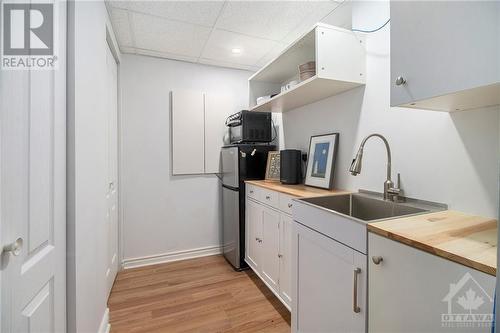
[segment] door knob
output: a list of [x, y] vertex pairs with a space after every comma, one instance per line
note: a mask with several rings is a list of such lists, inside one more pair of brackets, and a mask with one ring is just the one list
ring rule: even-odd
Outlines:
[[373, 256], [372, 259], [373, 263], [377, 265], [378, 265], [383, 261], [383, 257], [379, 256]]
[[15, 256], [19, 255], [21, 251], [23, 243], [23, 239], [21, 238], [16, 239], [14, 242], [4, 246], [2, 249], [2, 254], [5, 253], [9, 252], [13, 254]]
[[400, 76], [399, 75], [396, 79], [395, 84], [398, 86], [407, 84], [406, 83], [406, 79], [404, 77]]

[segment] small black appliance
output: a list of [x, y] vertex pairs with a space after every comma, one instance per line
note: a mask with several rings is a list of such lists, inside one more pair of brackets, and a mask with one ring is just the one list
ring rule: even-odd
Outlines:
[[292, 149], [280, 150], [280, 179], [281, 183], [286, 184], [300, 184], [302, 180], [302, 163], [301, 159], [302, 155], [300, 150]]
[[226, 124], [229, 128], [230, 134], [230, 144], [253, 143], [268, 143], [272, 141], [272, 120], [270, 112], [254, 112], [243, 110], [230, 116], [226, 120]]

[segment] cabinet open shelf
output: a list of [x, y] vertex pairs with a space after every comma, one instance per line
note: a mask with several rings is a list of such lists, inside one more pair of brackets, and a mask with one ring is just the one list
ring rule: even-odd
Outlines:
[[289, 90], [275, 96], [268, 101], [259, 105], [254, 106], [250, 111], [273, 112], [284, 112], [290, 110], [309, 104], [354, 88], [361, 85], [360, 83], [349, 82], [327, 79], [315, 76], [300, 83]]
[[[260, 112], [285, 112], [323, 99], [343, 92], [365, 84], [365, 50], [363, 37], [359, 36], [348, 30], [328, 25], [318, 23], [310, 30], [287, 48], [277, 57], [252, 76], [249, 80], [249, 110]], [[294, 80], [299, 80], [299, 65], [315, 60], [315, 75], [299, 83], [285, 91], [281, 92], [281, 87]], [[262, 103], [257, 105], [256, 99], [260, 96], [277, 95]]]

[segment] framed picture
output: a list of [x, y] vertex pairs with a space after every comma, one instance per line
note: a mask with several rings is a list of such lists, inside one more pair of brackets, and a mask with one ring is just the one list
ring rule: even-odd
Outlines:
[[333, 181], [334, 169], [338, 147], [339, 133], [333, 133], [322, 135], [312, 136], [310, 140], [309, 152], [306, 172], [305, 185], [327, 189], [331, 189], [333, 185]]
[[280, 179], [280, 152], [278, 151], [269, 151], [268, 154], [266, 170], [265, 178], [266, 180], [279, 181]]

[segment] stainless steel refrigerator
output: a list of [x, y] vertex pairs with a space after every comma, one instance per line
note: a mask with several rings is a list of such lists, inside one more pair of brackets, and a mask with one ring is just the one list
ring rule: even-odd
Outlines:
[[251, 180], [264, 179], [268, 152], [276, 149], [273, 145], [260, 145], [242, 144], [226, 146], [221, 149], [221, 165], [222, 209], [222, 236], [223, 254], [227, 261], [237, 270], [242, 270], [248, 267], [244, 260], [245, 248], [245, 180]]

